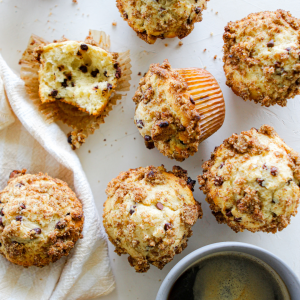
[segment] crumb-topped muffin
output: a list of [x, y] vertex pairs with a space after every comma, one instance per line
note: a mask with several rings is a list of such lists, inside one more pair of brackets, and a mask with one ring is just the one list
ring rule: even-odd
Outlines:
[[168, 61], [166, 59], [161, 65], [157, 64], [152, 64], [146, 74], [140, 81], [139, 86], [132, 100], [136, 103], [136, 108], [134, 121], [144, 139], [147, 148], [151, 149], [155, 147], [164, 155], [177, 160], [181, 161], [198, 151], [198, 146], [200, 142], [201, 130], [200, 115], [195, 108], [195, 103], [188, 90], [188, 85], [179, 74], [177, 71], [172, 69]]
[[172, 38], [177, 36], [181, 39], [187, 36], [194, 28], [194, 23], [202, 21], [202, 13], [207, 7], [207, 3], [209, 0], [171, 0], [166, 1], [140, 0], [117, 0], [117, 6], [124, 20], [126, 20], [131, 27], [136, 31], [138, 36], [149, 44], [154, 44], [157, 38]]
[[254, 128], [239, 135], [234, 134], [223, 142], [212, 154], [211, 159], [203, 164], [203, 175], [198, 177], [200, 188], [207, 196], [206, 200], [209, 204], [216, 218], [219, 223], [226, 223], [236, 232], [246, 229], [252, 232], [262, 231], [275, 233], [284, 229], [290, 222], [291, 216], [296, 216], [300, 193], [299, 183], [300, 177], [300, 157], [296, 152], [286, 145], [271, 126], [264, 125], [258, 130]]
[[123, 172], [109, 183], [106, 190], [108, 197], [104, 204], [103, 223], [110, 240], [116, 247], [115, 251], [118, 255], [129, 253], [129, 264], [134, 267], [137, 272], [145, 272], [149, 269], [151, 264], [161, 269], [186, 247], [188, 239], [192, 234], [191, 228], [202, 215], [201, 205], [194, 198], [192, 192], [195, 183], [196, 182], [187, 176], [187, 172], [179, 167], [173, 166], [173, 172], [167, 172], [163, 166], [157, 167], [150, 166], [143, 168], [131, 169], [127, 172]]
[[110, 53], [95, 45], [74, 41], [63, 41], [61, 42], [51, 43], [47, 45], [42, 45], [35, 49], [35, 54], [37, 59], [40, 63], [39, 78], [39, 95], [42, 103], [57, 101], [61, 101], [75, 106], [80, 110], [88, 113], [91, 115], [100, 115], [108, 104], [108, 101], [116, 86], [118, 80], [121, 76], [121, 70], [117, 61], [118, 53]]
[[74, 192], [70, 189], [66, 183], [58, 179], [52, 178], [46, 174], [40, 173], [35, 175], [29, 174], [25, 174], [26, 170], [14, 171], [10, 174], [10, 178], [8, 184], [0, 194], [0, 254], [13, 263], [26, 267], [33, 266], [42, 267], [58, 260], [63, 256], [67, 256], [81, 235], [84, 219], [82, 207]]
[[285, 106], [288, 99], [300, 94], [300, 20], [294, 17], [288, 12], [281, 10], [273, 12], [268, 11], [251, 14], [247, 17], [239, 21], [233, 22], [229, 22], [225, 28], [225, 32], [223, 36], [224, 42], [224, 69], [227, 79], [226, 84], [239, 96], [246, 100], [252, 100], [264, 106], [276, 105]]

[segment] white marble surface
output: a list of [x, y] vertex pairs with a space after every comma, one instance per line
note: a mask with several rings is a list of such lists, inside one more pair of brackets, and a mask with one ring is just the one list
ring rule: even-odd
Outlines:
[[[0, 46], [2, 56], [15, 71], [19, 73], [19, 60], [32, 32], [49, 40], [57, 39], [64, 35], [68, 38], [80, 40], [84, 38], [90, 29], [102, 30], [111, 35], [112, 51], [131, 50], [133, 70], [131, 91], [113, 111], [99, 130], [97, 130], [77, 152], [90, 183], [100, 216], [105, 198], [105, 188], [108, 182], [122, 171], [140, 166], [164, 164], [169, 170], [175, 163], [188, 170], [192, 179], [202, 172], [201, 163], [210, 157], [210, 152], [226, 138], [234, 132], [239, 132], [254, 127], [258, 127], [265, 123], [273, 126], [289, 146], [300, 152], [300, 133], [299, 129], [300, 97], [290, 100], [285, 108], [278, 107], [264, 108], [251, 102], [245, 102], [236, 96], [225, 84], [225, 78], [222, 67], [222, 36], [224, 27], [228, 21], [240, 19], [252, 12], [267, 10], [283, 9], [291, 11], [294, 16], [300, 18], [300, 0], [211, 0], [208, 4], [208, 10], [204, 12], [204, 19], [187, 38], [183, 39], [183, 46], [179, 48], [177, 39], [159, 41], [154, 45], [149, 45], [139, 39], [133, 31], [121, 18], [113, 0], [78, 0], [78, 4], [73, 4], [71, 0], [0, 0]], [[156, 150], [147, 150], [133, 122], [134, 108], [132, 97], [139, 80], [138, 72], [146, 72], [150, 63], [162, 62], [167, 57], [174, 68], [189, 67], [206, 67], [218, 80], [224, 93], [226, 104], [226, 116], [224, 125], [218, 132], [200, 145], [198, 153], [181, 164], [165, 157]], [[183, 257], [194, 250], [208, 244], [224, 241], [238, 241], [250, 243], [266, 249], [282, 258], [300, 277], [300, 241], [299, 237], [300, 215], [293, 218], [289, 227], [277, 234], [255, 233], [246, 232], [235, 234], [227, 225], [218, 225], [211, 213], [203, 195], [197, 183], [194, 195], [202, 204], [204, 216], [194, 227], [194, 234], [190, 239], [188, 247], [161, 271], [153, 267], [145, 274], [138, 274], [129, 266], [126, 256], [118, 257], [113, 251], [113, 247], [109, 244], [109, 251], [112, 265], [116, 280], [116, 290], [102, 299], [109, 300], [115, 299], [122, 300], [149, 300], [154, 299], [162, 280], [173, 266]], [[113, 21], [117, 22], [117, 26], [112, 26]], [[216, 60], [213, 59], [214, 55], [218, 56]]]

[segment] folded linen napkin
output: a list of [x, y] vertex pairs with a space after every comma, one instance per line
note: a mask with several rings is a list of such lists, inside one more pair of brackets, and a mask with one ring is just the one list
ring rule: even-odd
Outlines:
[[[1, 299], [19, 300], [52, 299], [89, 299], [108, 294], [114, 289], [115, 285], [109, 261], [106, 238], [95, 206], [91, 190], [78, 158], [67, 142], [65, 135], [55, 123], [47, 124], [38, 110], [26, 94], [23, 81], [11, 71], [0, 54], [0, 189], [5, 188], [11, 170], [26, 168], [28, 173], [43, 172], [63, 180], [68, 183], [82, 203], [85, 217], [83, 232], [83, 238], [78, 241], [68, 258], [63, 258], [58, 261], [43, 268], [32, 267], [26, 268], [12, 264], [4, 258], [0, 256], [0, 289]], [[5, 87], [7, 98], [4, 91], [3, 83]]]

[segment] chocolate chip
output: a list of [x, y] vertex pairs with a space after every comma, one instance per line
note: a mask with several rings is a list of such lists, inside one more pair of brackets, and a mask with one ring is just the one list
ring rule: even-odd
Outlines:
[[234, 56], [230, 54], [228, 57], [231, 58]]
[[263, 164], [262, 168], [267, 170], [269, 168], [265, 165], [267, 164]]
[[66, 227], [66, 224], [63, 222], [59, 221], [59, 223], [58, 221], [55, 227], [57, 229], [62, 229]]
[[183, 146], [184, 145], [186, 144], [184, 142], [180, 140], [180, 142]]
[[73, 88], [75, 86], [74, 82], [72, 82], [71, 85]]
[[3, 208], [1, 208], [0, 213], [1, 216], [4, 216]]
[[156, 207], [160, 210], [162, 210], [164, 207], [162, 203], [158, 202], [156, 205]]
[[69, 211], [66, 215], [66, 216], [70, 215], [70, 213]]
[[178, 131], [185, 131], [186, 129], [181, 123], [178, 127]]
[[119, 66], [119, 63], [117, 62], [118, 63], [114, 63], [114, 67], [116, 70]]
[[87, 73], [88, 70], [86, 66], [84, 65], [83, 65], [79, 67], [79, 70], [83, 72], [83, 73]]
[[104, 71], [104, 76], [106, 77], [110, 77], [107, 75], [107, 71]]
[[129, 213], [132, 215], [135, 211], [136, 206], [131, 206], [130, 209]]
[[276, 68], [275, 70], [275, 74], [278, 75], [282, 75], [284, 72], [285, 71], [284, 68]]
[[26, 209], [26, 207], [24, 203], [21, 203], [20, 207], [22, 208], [20, 209]]
[[300, 85], [300, 78], [298, 78], [295, 83], [297, 84], [295, 85]]
[[271, 40], [267, 43], [267, 47], [274, 47], [274, 42], [275, 41]]
[[187, 20], [187, 24], [190, 25], [192, 22], [190, 18], [190, 16]]
[[169, 126], [169, 122], [168, 121], [164, 121], [160, 123], [159, 126], [161, 128], [168, 127]]
[[16, 221], [21, 221], [22, 220], [22, 216], [16, 216]]
[[191, 179], [189, 176], [187, 180], [187, 186], [191, 189], [189, 190], [194, 191], [194, 187], [196, 183], [196, 181]]
[[88, 50], [88, 46], [85, 44], [81, 44], [80, 47], [82, 50], [87, 51]]
[[289, 52], [291, 49], [291, 47], [287, 47], [285, 50]]
[[39, 228], [35, 228], [32, 230], [34, 230], [36, 234], [41, 234], [41, 229]]
[[277, 176], [278, 174], [278, 169], [275, 167], [271, 167], [271, 171], [270, 172], [272, 176]]
[[67, 140], [69, 144], [72, 144], [72, 135], [69, 135]]
[[67, 87], [68, 86], [67, 81], [67, 79], [64, 79], [64, 80], [61, 84], [62, 87]]
[[231, 211], [231, 209], [226, 209], [226, 216], [228, 217], [232, 217], [233, 215]]
[[225, 163], [222, 162], [219, 167], [221, 170], [225, 164]]
[[123, 14], [123, 17], [125, 20], [128, 19], [128, 15], [125, 11]]
[[146, 135], [144, 136], [144, 140], [148, 142], [149, 141], [153, 138], [150, 137], [152, 136]]
[[2, 222], [2, 217], [0, 217], [0, 226], [4, 227], [3, 220]]
[[[99, 72], [99, 70], [97, 69], [91, 72], [92, 77], [94, 77], [95, 78]], [[106, 71], [105, 70], [105, 72], [106, 72]]]
[[272, 215], [275, 219], [277, 216], [277, 214], [273, 212], [272, 211]]
[[21, 183], [17, 183], [15, 186], [20, 188], [21, 187], [24, 185]]
[[144, 127], [144, 124], [142, 120], [138, 120], [137, 122], [136, 120], [136, 126], [141, 129], [142, 128]]
[[98, 88], [98, 85], [94, 87], [95, 90], [99, 89]]
[[190, 96], [189, 99], [192, 104], [195, 105], [195, 102], [192, 96]]
[[62, 65], [60, 66], [58, 66], [59, 71], [62, 71], [64, 68], [64, 66]]
[[290, 185], [290, 182], [294, 180], [290, 179], [287, 181], [287, 185]]
[[167, 222], [164, 226], [164, 228], [166, 231], [172, 228], [172, 224], [168, 223]]
[[240, 217], [238, 218], [234, 218], [234, 221], [239, 222], [241, 222], [242, 218]]
[[67, 79], [70, 80], [72, 79], [72, 75], [71, 74], [67, 74]]
[[258, 184], [262, 187], [263, 187], [263, 184], [264, 180], [259, 178], [256, 179], [256, 180]]
[[115, 76], [118, 80], [121, 76], [121, 69], [122, 68], [118, 67], [115, 74]]
[[217, 186], [222, 186], [223, 182], [223, 180], [221, 176], [216, 176], [214, 180], [214, 185]]
[[154, 142], [150, 141], [152, 142], [145, 141], [145, 146], [146, 144], [147, 149], [153, 149], [155, 147]]
[[50, 94], [52, 97], [56, 97], [58, 93], [58, 91], [56, 90], [52, 90]]
[[274, 204], [276, 203], [274, 200], [273, 198], [271, 202]]
[[195, 13], [198, 14], [201, 12], [201, 8], [200, 7], [196, 7], [195, 9]]
[[108, 83], [107, 86], [108, 91], [110, 91], [112, 88], [112, 84]]
[[83, 55], [79, 52], [81, 51], [77, 51], [77, 55], [80, 56], [81, 56]]

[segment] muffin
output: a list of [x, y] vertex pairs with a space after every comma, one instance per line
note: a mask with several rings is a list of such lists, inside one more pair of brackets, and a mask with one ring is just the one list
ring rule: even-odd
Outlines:
[[65, 41], [63, 42], [51, 43], [47, 45], [42, 45], [35, 49], [35, 54], [40, 65], [39, 76], [39, 93], [42, 103], [57, 101], [61, 101], [76, 106], [80, 110], [84, 111], [92, 115], [98, 115], [103, 111], [107, 104], [111, 95], [115, 89], [117, 83], [117, 79], [121, 77], [121, 70], [117, 61], [118, 56], [117, 53], [110, 53], [99, 47], [81, 42], [73, 41]]
[[262, 12], [251, 14], [247, 17], [239, 21], [233, 22], [229, 22], [225, 28], [225, 32], [223, 36], [224, 42], [224, 69], [226, 77], [226, 84], [230, 87], [236, 95], [240, 96], [245, 100], [251, 100], [264, 106], [276, 105], [285, 106], [288, 99], [300, 94], [300, 20], [294, 17], [288, 12], [282, 10], [278, 10], [274, 12]]
[[82, 237], [81, 233], [83, 228], [84, 217], [81, 203], [76, 197], [75, 193], [70, 189], [66, 183], [58, 179], [52, 178], [46, 174], [41, 173], [37, 174], [25, 174], [26, 170], [20, 171], [16, 170], [10, 174], [8, 184], [0, 194], [0, 253], [12, 263], [26, 267], [35, 266], [42, 267], [58, 260], [63, 256], [67, 256], [74, 246], [77, 240]]
[[202, 13], [207, 7], [207, 2], [210, 0], [180, 0], [182, 1], [175, 0], [167, 1], [139, 0], [135, 1], [131, 0], [117, 0], [117, 6], [124, 20], [126, 20], [140, 38], [150, 44], [154, 44], [157, 38], [172, 38], [177, 37], [181, 39], [189, 35], [194, 28], [194, 23], [202, 21]]
[[134, 121], [140, 133], [143, 137], [147, 148], [151, 149], [155, 147], [164, 155], [176, 160], [182, 161], [197, 152], [199, 143], [212, 134], [222, 126], [225, 114], [225, 106], [223, 96], [219, 86], [211, 74], [204, 70], [196, 68], [174, 70], [166, 59], [161, 65], [157, 64], [152, 64], [146, 74], [140, 81], [139, 86], [133, 98], [136, 106]]
[[188, 177], [186, 171], [179, 167], [173, 166], [173, 172], [167, 172], [164, 166], [156, 167], [150, 166], [143, 168], [131, 169], [127, 172], [123, 172], [109, 183], [106, 190], [108, 197], [104, 204], [103, 223], [110, 241], [115, 245], [117, 254], [129, 254], [128, 260], [131, 266], [133, 266], [137, 272], [147, 272], [151, 264], [161, 269], [172, 260], [175, 254], [181, 253], [184, 248], [186, 248], [188, 239], [192, 234], [191, 228], [196, 222], [198, 218], [202, 218], [202, 211], [201, 206], [198, 202], [194, 200], [192, 193], [195, 181]]
[[221, 146], [217, 147], [212, 154], [211, 159], [203, 164], [203, 175], [198, 177], [200, 188], [207, 196], [206, 201], [210, 204], [213, 214], [219, 223], [226, 223], [236, 232], [246, 229], [252, 232], [262, 231], [275, 233], [284, 229], [290, 222], [291, 216], [296, 216], [300, 193], [300, 159], [298, 154], [292, 149], [286, 145], [271, 126], [264, 125], [258, 130], [254, 128], [239, 135], [234, 134], [223, 142]]
[[80, 147], [85, 142], [87, 137], [98, 129], [115, 105], [124, 95], [119, 92], [130, 90], [131, 68], [129, 51], [118, 53], [110, 52], [110, 38], [103, 32], [90, 29], [89, 34], [83, 42], [71, 41], [65, 38], [61, 40], [50, 43], [38, 36], [32, 35], [20, 61], [21, 69], [20, 73], [25, 85], [26, 92], [42, 114], [47, 123], [61, 121], [71, 127], [72, 131], [67, 134], [66, 140], [74, 150]]

